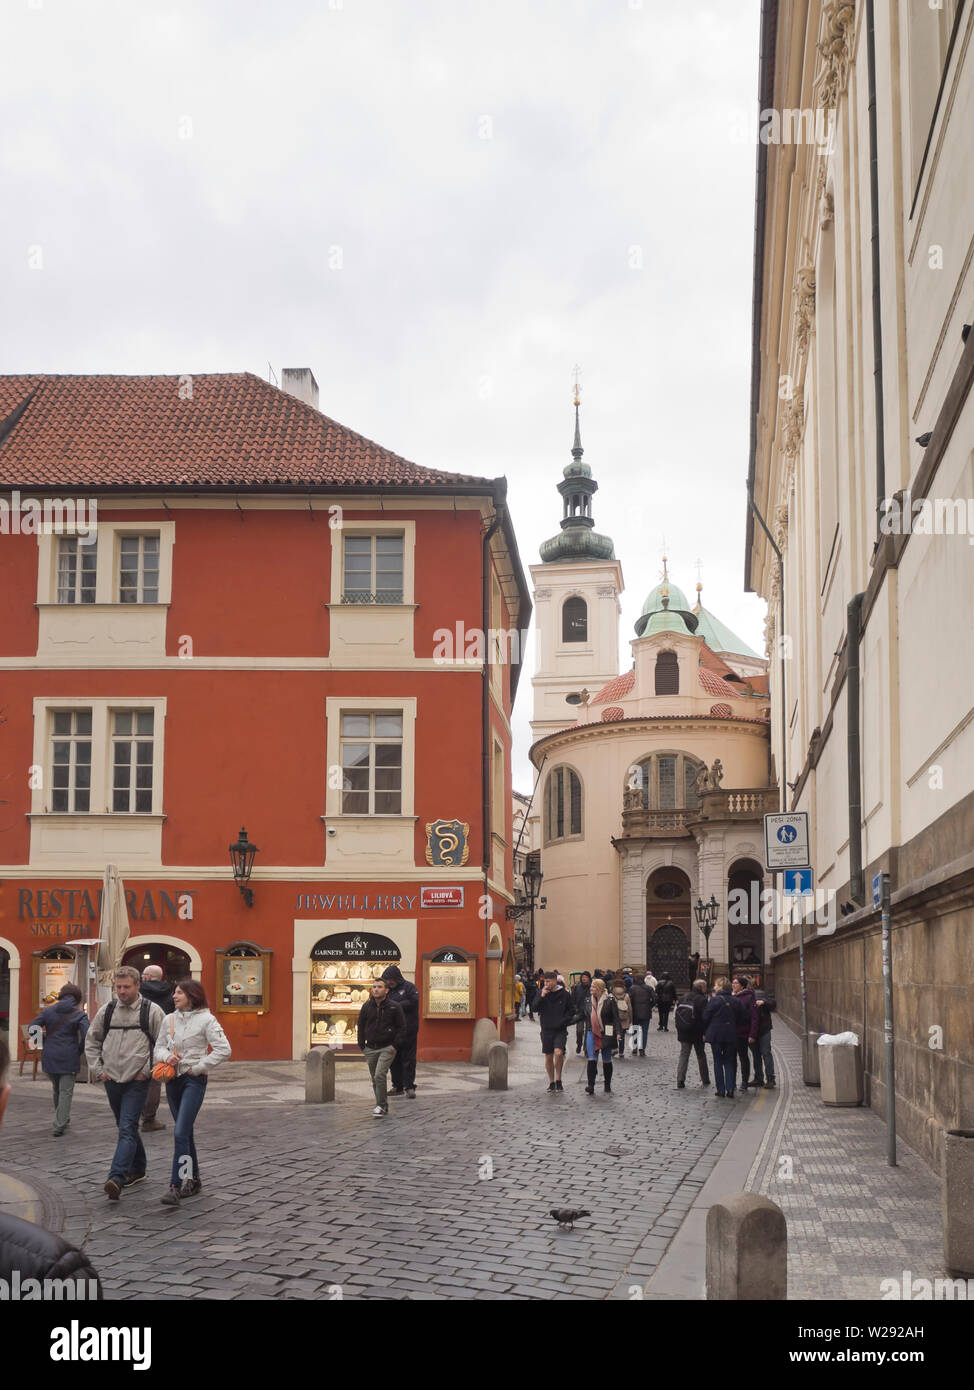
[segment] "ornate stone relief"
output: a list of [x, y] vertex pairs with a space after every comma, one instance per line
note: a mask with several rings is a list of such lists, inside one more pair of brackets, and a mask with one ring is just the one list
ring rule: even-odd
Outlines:
[[815, 271], [813, 265], [807, 263], [800, 267], [797, 273], [794, 291], [795, 307], [795, 341], [799, 355], [803, 356], [807, 349], [809, 334], [814, 321], [815, 305]]
[[538, 602], [547, 600], [551, 598], [551, 589], [537, 589], [535, 592], [535, 601]]
[[815, 86], [818, 101], [827, 109], [833, 109], [847, 85], [851, 59], [855, 12], [855, 0], [826, 0], [823, 9], [823, 36], [817, 47], [822, 60]]

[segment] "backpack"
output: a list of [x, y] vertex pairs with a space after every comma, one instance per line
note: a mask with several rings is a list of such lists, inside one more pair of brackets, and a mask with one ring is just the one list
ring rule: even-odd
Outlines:
[[[148, 1022], [150, 1014], [151, 1001], [143, 996], [140, 1002], [139, 1024], [115, 1025], [115, 1031], [130, 1031], [138, 1027], [144, 1033], [149, 1042], [149, 1058], [150, 1070], [155, 1046], [155, 1040], [149, 1028]], [[118, 1001], [113, 999], [106, 1007], [104, 1022], [104, 1033], [106, 1038], [113, 1025], [111, 1021]]]
[[697, 1015], [692, 1000], [686, 999], [677, 1004], [674, 1017], [677, 1027], [689, 1031], [695, 1024]]
[[616, 1002], [619, 1014], [621, 1027], [625, 1030], [630, 1027], [632, 1019], [631, 1001], [629, 999], [628, 995], [621, 997], [612, 995]]

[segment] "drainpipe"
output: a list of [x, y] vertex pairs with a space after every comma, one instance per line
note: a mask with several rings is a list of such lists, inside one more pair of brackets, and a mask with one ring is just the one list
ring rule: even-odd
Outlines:
[[848, 774], [850, 897], [855, 906], [862, 906], [864, 901], [864, 888], [862, 858], [862, 829], [860, 723], [860, 669], [859, 652], [861, 637], [861, 611], [864, 594], [860, 591], [847, 605], [847, 752]]
[[870, 186], [872, 296], [872, 331], [874, 358], [874, 388], [876, 443], [875, 476], [877, 524], [877, 536], [883, 513], [882, 508], [886, 493], [885, 464], [883, 355], [880, 286], [878, 155], [876, 98], [876, 65], [874, 19], [874, 0], [866, 0], [866, 42], [868, 97], [868, 122]]
[[[491, 661], [488, 639], [490, 612], [490, 540], [502, 524], [503, 502], [495, 495], [495, 513], [482, 537], [482, 627], [484, 646], [484, 660], [482, 676], [481, 736], [482, 742], [482, 867], [484, 878], [484, 904], [489, 901], [488, 873], [491, 861], [490, 783], [491, 765], [490, 716], [490, 697], [489, 688]], [[484, 962], [489, 944], [489, 928], [490, 914], [484, 906]]]

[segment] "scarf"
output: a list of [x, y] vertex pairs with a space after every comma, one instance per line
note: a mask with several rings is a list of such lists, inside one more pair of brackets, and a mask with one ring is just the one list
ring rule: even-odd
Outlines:
[[601, 1017], [601, 1009], [608, 996], [604, 992], [597, 1001], [593, 995], [590, 1022], [590, 1028], [593, 1035], [595, 1051], [600, 1051], [603, 1045]]

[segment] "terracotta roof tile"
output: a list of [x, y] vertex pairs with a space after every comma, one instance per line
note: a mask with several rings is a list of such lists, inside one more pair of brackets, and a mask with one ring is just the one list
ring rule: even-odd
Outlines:
[[10, 488], [159, 487], [350, 486], [428, 486], [453, 483], [489, 485], [489, 480], [422, 467], [343, 426], [250, 373], [180, 376], [0, 376], [0, 486]]
[[727, 698], [742, 698], [742, 694], [736, 687], [705, 667], [700, 667], [698, 671], [700, 683], [708, 694], [721, 696]]
[[635, 680], [635, 670], [632, 670], [614, 678], [604, 686], [590, 702], [592, 704], [598, 704], [621, 698], [630, 692], [633, 688]]

